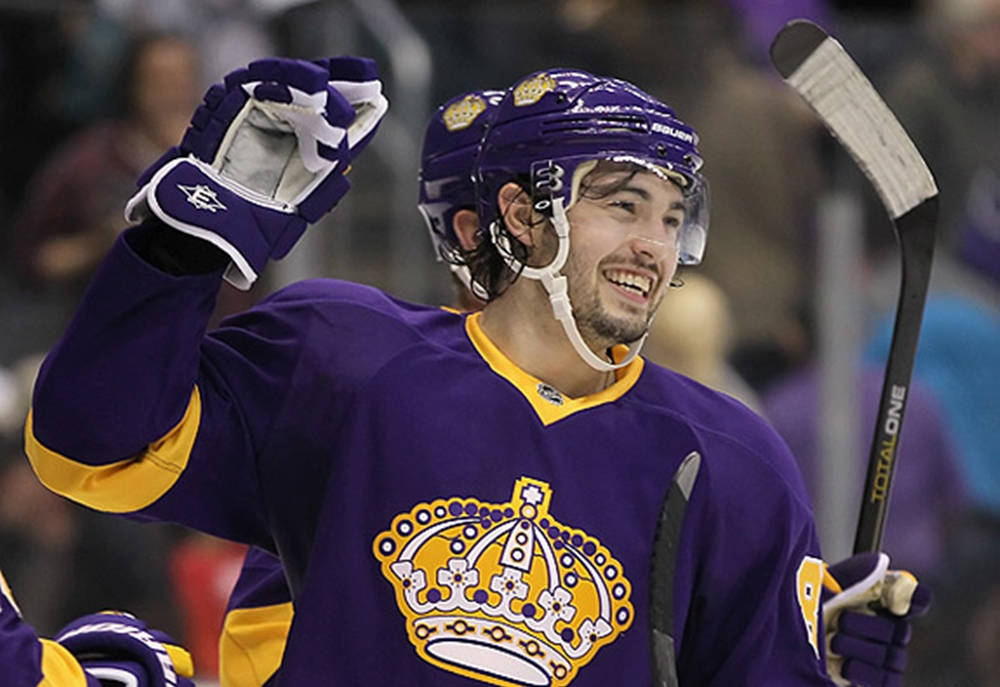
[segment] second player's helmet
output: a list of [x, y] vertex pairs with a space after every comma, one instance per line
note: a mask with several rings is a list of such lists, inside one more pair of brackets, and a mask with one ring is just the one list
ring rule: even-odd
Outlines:
[[[576, 200], [583, 177], [600, 161], [630, 163], [679, 186], [684, 197], [685, 218], [678, 234], [678, 261], [686, 266], [700, 263], [704, 251], [708, 225], [708, 187], [699, 170], [703, 162], [696, 148], [698, 135], [676, 117], [670, 108], [629, 82], [569, 69], [553, 69], [531, 74], [508, 90], [496, 108], [482, 142], [476, 164], [476, 180], [479, 220], [502, 259], [515, 274], [542, 282], [557, 317], [578, 354], [595, 369], [610, 370], [628, 363], [638, 352], [645, 337], [631, 344], [627, 357], [615, 364], [600, 358], [584, 343], [577, 327], [561, 270], [569, 254], [570, 229], [566, 213]], [[504, 184], [512, 181], [528, 187], [534, 209], [550, 219], [559, 242], [555, 257], [544, 267], [528, 267], [515, 256], [511, 239], [500, 216], [497, 197]]]
[[461, 247], [453, 227], [452, 219], [457, 211], [464, 208], [472, 210], [476, 208], [473, 169], [479, 144], [494, 110], [504, 95], [503, 91], [482, 90], [460, 95], [449, 100], [437, 109], [426, 128], [421, 158], [418, 206], [424, 218], [438, 258], [451, 263], [453, 267], [461, 266]]

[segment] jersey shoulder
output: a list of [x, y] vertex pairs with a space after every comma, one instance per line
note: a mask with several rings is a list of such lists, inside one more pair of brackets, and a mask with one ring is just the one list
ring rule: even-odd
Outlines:
[[333, 279], [311, 279], [295, 283], [272, 294], [248, 311], [223, 320], [215, 337], [226, 336], [226, 330], [236, 330], [273, 343], [309, 366], [331, 370], [352, 379], [361, 379], [370, 375], [404, 351], [416, 347], [447, 348], [453, 350], [465, 350], [469, 348], [464, 332], [463, 316], [442, 308], [415, 304], [393, 297], [374, 287]]
[[363, 317], [365, 313], [373, 319], [393, 319], [416, 324], [429, 317], [457, 316], [446, 309], [411, 303], [394, 297], [375, 287], [336, 279], [316, 278], [296, 282], [275, 292], [263, 300], [259, 307], [271, 309], [306, 308], [318, 313], [335, 312], [339, 310], [350, 310]]
[[772, 489], [789, 492], [805, 511], [811, 513], [811, 507], [798, 464], [787, 445], [774, 428], [762, 417], [735, 398], [706, 386], [681, 374], [647, 362], [644, 376], [647, 382], [637, 389], [636, 400], [660, 409], [685, 426], [697, 439], [708, 465], [717, 464], [719, 474], [724, 474], [735, 483], [752, 474], [755, 482], [769, 484]]
[[224, 320], [223, 324], [246, 321], [247, 314], [263, 319], [271, 319], [284, 322], [304, 332], [311, 329], [322, 339], [324, 334], [344, 334], [354, 331], [365, 334], [369, 346], [376, 347], [382, 342], [398, 342], [402, 340], [444, 340], [447, 332], [462, 331], [462, 315], [443, 308], [411, 303], [391, 296], [374, 287], [335, 279], [310, 279], [294, 283], [270, 295], [246, 313]]

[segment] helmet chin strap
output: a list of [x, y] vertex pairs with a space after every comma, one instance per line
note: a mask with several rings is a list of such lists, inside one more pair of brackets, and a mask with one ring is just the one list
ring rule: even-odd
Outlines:
[[455, 265], [453, 264], [448, 266], [452, 272], [460, 281], [474, 296], [482, 301], [486, 302], [490, 300], [490, 296], [486, 289], [473, 279], [469, 268], [465, 265]]
[[553, 198], [552, 203], [552, 220], [558, 240], [557, 253], [551, 262], [543, 267], [524, 266], [514, 255], [507, 236], [500, 234], [497, 221], [491, 223], [489, 230], [491, 241], [509, 268], [522, 277], [540, 281], [548, 295], [555, 319], [561, 324], [567, 338], [580, 358], [594, 369], [603, 372], [616, 370], [627, 366], [638, 354], [648, 334], [648, 330], [640, 339], [629, 345], [627, 355], [618, 363], [608, 362], [596, 355], [584, 341], [577, 326], [568, 294], [568, 279], [560, 273], [568, 257], [570, 245], [569, 224], [561, 198]]

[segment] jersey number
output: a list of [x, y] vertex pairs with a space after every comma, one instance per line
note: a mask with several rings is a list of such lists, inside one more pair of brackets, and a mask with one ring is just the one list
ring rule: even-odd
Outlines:
[[824, 572], [824, 562], [817, 558], [806, 556], [802, 561], [796, 573], [796, 593], [799, 606], [806, 630], [807, 639], [817, 658], [819, 658], [819, 614], [822, 583]]

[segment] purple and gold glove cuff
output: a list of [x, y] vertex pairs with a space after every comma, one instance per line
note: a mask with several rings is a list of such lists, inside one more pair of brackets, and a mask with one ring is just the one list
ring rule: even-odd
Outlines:
[[151, 687], [172, 687], [183, 684], [181, 678], [192, 676], [194, 672], [190, 654], [163, 632], [148, 628], [145, 623], [129, 615], [117, 613], [98, 613], [81, 617], [64, 627], [55, 638], [57, 642], [76, 656], [86, 658], [81, 662], [86, 670], [100, 661], [138, 664]]
[[217, 180], [215, 174], [207, 165], [193, 158], [179, 158], [169, 162], [156, 172], [145, 187], [129, 201], [126, 212], [129, 219], [141, 218], [143, 204], [162, 221], [177, 230], [210, 242], [228, 255], [233, 261], [224, 278], [235, 287], [244, 290], [249, 288], [270, 257], [282, 257], [306, 229], [306, 222], [288, 206], [260, 197], [250, 198], [250, 191], [245, 198]]

